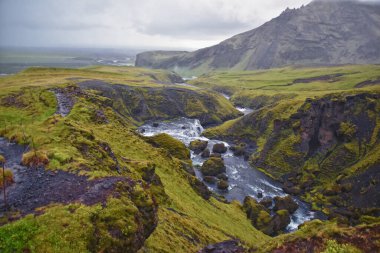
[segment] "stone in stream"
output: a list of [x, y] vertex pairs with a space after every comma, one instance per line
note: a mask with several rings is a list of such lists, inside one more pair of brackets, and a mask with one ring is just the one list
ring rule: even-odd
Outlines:
[[201, 154], [201, 157], [204, 158], [209, 158], [210, 156], [210, 151], [207, 147]]
[[293, 200], [291, 196], [287, 195], [289, 196], [281, 197], [278, 196], [274, 197], [274, 206], [273, 210], [276, 211], [284, 209], [289, 211], [291, 214], [295, 212], [298, 208], [299, 207], [297, 203]]
[[209, 156], [212, 157], [217, 158], [221, 158], [221, 154], [219, 153], [213, 153]]
[[209, 141], [197, 140], [199, 139], [192, 141], [191, 141], [189, 145], [189, 149], [193, 151], [197, 154], [201, 153], [203, 151], [207, 148], [208, 142]]
[[159, 125], [160, 124], [156, 122], [151, 125], [154, 127], [158, 127]]
[[217, 153], [221, 154], [226, 152], [227, 150], [227, 148], [224, 143], [216, 143], [218, 144], [214, 144], [213, 149], [212, 148], [213, 153]]
[[210, 157], [212, 158], [210, 158], [204, 162], [201, 168], [201, 171], [204, 176], [216, 176], [221, 173], [225, 173], [226, 172], [226, 168], [222, 159], [220, 158]]
[[268, 207], [272, 206], [272, 201], [273, 201], [271, 197], [264, 197], [260, 202], [260, 204], [267, 208], [270, 208]]
[[212, 176], [204, 176], [203, 181], [207, 183], [214, 184], [216, 183], [216, 178]]
[[229, 186], [229, 183], [227, 181], [220, 179], [217, 183], [217, 188], [221, 190], [227, 190]]

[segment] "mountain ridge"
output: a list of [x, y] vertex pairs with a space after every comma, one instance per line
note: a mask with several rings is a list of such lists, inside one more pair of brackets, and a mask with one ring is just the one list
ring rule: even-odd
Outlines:
[[277, 17], [252, 30], [238, 34], [216, 45], [191, 52], [177, 51], [154, 51], [139, 53], [136, 58], [136, 66], [155, 68], [171, 69], [180, 72], [188, 71], [198, 73], [203, 73], [211, 70], [224, 69], [242, 70], [265, 69], [293, 65], [313, 66], [320, 65], [367, 64], [380, 63], [380, 9], [380, 4], [364, 2], [357, 2], [345, 1], [313, 1], [309, 4], [296, 9], [286, 9]]

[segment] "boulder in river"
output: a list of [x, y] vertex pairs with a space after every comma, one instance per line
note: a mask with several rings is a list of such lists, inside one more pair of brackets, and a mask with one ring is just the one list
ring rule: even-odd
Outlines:
[[224, 143], [218, 143], [214, 145], [212, 150], [214, 153], [218, 153], [221, 154], [226, 152], [227, 150], [227, 148]]
[[209, 159], [204, 162], [201, 168], [201, 171], [204, 176], [216, 176], [221, 173], [225, 173], [226, 172], [226, 168], [222, 159], [220, 158], [210, 157]]
[[212, 176], [204, 176], [203, 181], [207, 183], [214, 184], [216, 183], [216, 178]]
[[222, 157], [220, 153], [214, 153], [210, 154], [210, 157], [221, 158]]
[[151, 125], [154, 127], [158, 127], [159, 125], [160, 124], [156, 122]]
[[207, 148], [204, 150], [203, 151], [201, 154], [202, 159], [203, 158], [207, 158], [210, 157], [210, 150]]
[[298, 208], [299, 207], [298, 204], [294, 201], [292, 197], [288, 195], [288, 196], [283, 197], [279, 197], [279, 196], [274, 197], [274, 207], [273, 209], [274, 211], [283, 210], [283, 209], [288, 210], [291, 214], [295, 212]]
[[192, 141], [191, 141], [189, 145], [189, 149], [193, 151], [197, 154], [201, 153], [203, 151], [207, 148], [208, 142], [209, 141], [197, 140], [199, 139]]
[[227, 181], [223, 180], [219, 180], [217, 184], [218, 189], [223, 190], [227, 190], [229, 186], [229, 183]]
[[286, 210], [282, 209], [277, 211], [272, 220], [273, 226], [273, 230], [276, 235], [279, 231], [284, 231], [290, 222], [291, 221], [289, 212]]
[[228, 181], [228, 176], [224, 173], [220, 173], [222, 174], [218, 174], [217, 177], [219, 179], [223, 180]]
[[264, 197], [259, 203], [265, 207], [268, 208], [272, 205], [272, 198], [270, 197]]

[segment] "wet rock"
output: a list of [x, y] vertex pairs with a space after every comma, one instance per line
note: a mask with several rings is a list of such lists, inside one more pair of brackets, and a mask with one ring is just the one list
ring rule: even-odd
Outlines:
[[220, 158], [222, 157], [221, 154], [217, 153], [213, 153], [209, 156], [211, 157]]
[[203, 179], [203, 181], [207, 183], [214, 184], [216, 183], [216, 178], [212, 176], [205, 176]]
[[228, 176], [224, 173], [220, 173], [222, 174], [218, 174], [217, 177], [219, 179], [223, 180], [228, 181]]
[[227, 190], [229, 186], [229, 183], [227, 181], [223, 180], [219, 180], [217, 184], [217, 188], [221, 190]]
[[200, 253], [242, 253], [246, 252], [243, 247], [240, 246], [238, 241], [234, 240], [228, 240], [230, 241], [226, 241], [210, 245], [207, 246], [199, 251], [197, 252]]
[[282, 209], [277, 211], [272, 220], [273, 225], [273, 229], [274, 233], [277, 233], [286, 229], [290, 222], [291, 221], [289, 212], [286, 210]]
[[262, 192], [258, 192], [257, 195], [258, 198], [262, 198], [263, 197], [263, 193]]
[[185, 130], [186, 128], [186, 126], [182, 126], [181, 129]]
[[291, 214], [295, 212], [298, 208], [298, 204], [293, 200], [291, 196], [287, 195], [289, 196], [282, 197], [276, 196], [274, 199], [274, 206], [273, 210], [275, 211], [282, 210], [284, 209], [289, 211]]
[[193, 141], [191, 141], [189, 145], [189, 149], [193, 151], [197, 154], [201, 153], [203, 151], [207, 148], [208, 142], [209, 141], [195, 140]]
[[272, 201], [273, 201], [271, 197], [264, 197], [259, 203], [265, 207], [268, 208], [271, 206], [272, 206]]
[[154, 127], [158, 127], [159, 125], [160, 124], [156, 122], [151, 125]]
[[212, 153], [217, 153], [221, 154], [226, 152], [227, 150], [227, 148], [224, 143], [218, 143], [214, 145], [212, 151], [214, 152]]
[[206, 158], [210, 157], [210, 150], [207, 148], [201, 153], [201, 157]]
[[206, 161], [204, 162], [201, 168], [201, 171], [204, 176], [216, 176], [221, 173], [225, 173], [226, 172], [226, 168], [222, 159], [220, 158], [211, 157]]

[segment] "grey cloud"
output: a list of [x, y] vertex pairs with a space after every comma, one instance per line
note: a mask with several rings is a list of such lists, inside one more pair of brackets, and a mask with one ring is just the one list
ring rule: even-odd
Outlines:
[[89, 46], [124, 46], [128, 47], [141, 46], [155, 48], [173, 47], [190, 48], [208, 46], [237, 33], [252, 29], [278, 15], [287, 7], [294, 8], [306, 4], [312, 0], [232, 0], [159, 0], [55, 0], [0, 0], [0, 45], [41, 46], [60, 46], [64, 45]]

